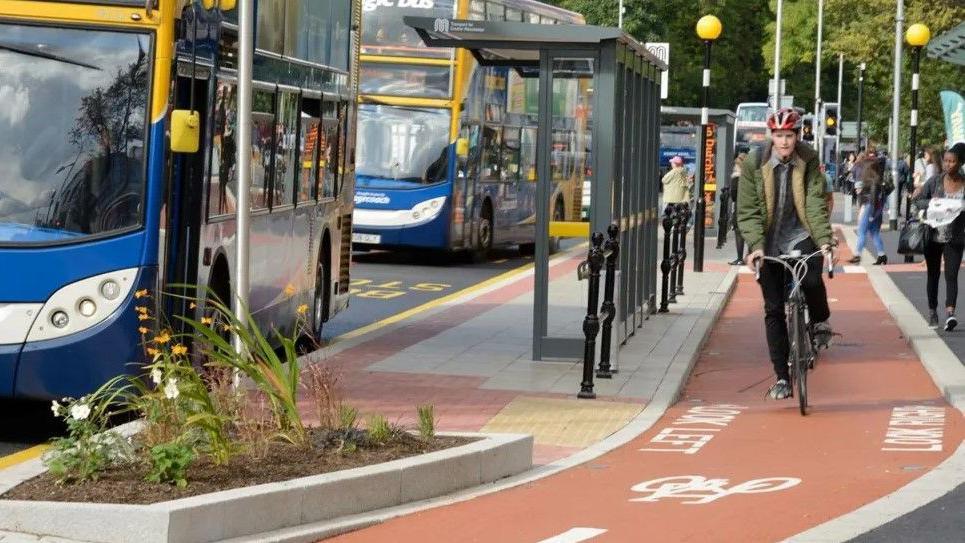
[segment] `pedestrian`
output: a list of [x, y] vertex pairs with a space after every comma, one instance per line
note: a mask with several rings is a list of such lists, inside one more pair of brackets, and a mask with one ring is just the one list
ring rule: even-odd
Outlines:
[[663, 176], [662, 180], [664, 204], [689, 202], [690, 198], [689, 193], [689, 178], [688, 173], [684, 166], [683, 158], [679, 156], [673, 156], [670, 161], [671, 169]]
[[733, 215], [733, 227], [735, 235], [735, 242], [737, 258], [729, 263], [732, 265], [741, 265], [744, 263], [745, 243], [743, 238], [737, 225], [737, 216], [736, 207], [739, 183], [742, 171], [742, 166], [749, 152], [749, 147], [741, 145], [737, 149], [737, 155], [734, 162], [734, 166], [730, 182], [730, 192], [731, 200], [735, 208]]
[[932, 147], [925, 147], [922, 152], [921, 165], [921, 170], [917, 165], [913, 175], [916, 189], [914, 196], [918, 195], [925, 182], [937, 175], [941, 172], [941, 153], [936, 149]]
[[870, 235], [873, 242], [876, 260], [873, 265], [880, 265], [887, 264], [887, 257], [882, 239], [880, 234], [885, 200], [888, 191], [884, 181], [884, 173], [881, 162], [877, 156], [876, 148], [870, 144], [862, 160], [856, 168], [860, 173], [860, 181], [856, 190], [859, 205], [858, 236], [854, 257], [848, 261], [852, 264], [858, 264], [867, 239]]
[[944, 259], [945, 281], [945, 307], [946, 311], [945, 330], [951, 332], [958, 324], [955, 314], [958, 286], [958, 274], [965, 248], [965, 215], [961, 211], [965, 195], [965, 177], [962, 173], [963, 157], [951, 149], [943, 154], [943, 172], [926, 181], [914, 203], [925, 222], [934, 227], [930, 239], [926, 244], [924, 253], [927, 269], [927, 280], [926, 289], [929, 306], [929, 325], [936, 328], [939, 324], [937, 312], [938, 286]]

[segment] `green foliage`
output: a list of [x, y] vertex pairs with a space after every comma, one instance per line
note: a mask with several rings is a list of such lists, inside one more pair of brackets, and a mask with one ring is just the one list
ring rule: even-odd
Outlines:
[[419, 428], [420, 436], [425, 440], [431, 440], [435, 435], [435, 427], [434, 410], [433, 405], [429, 404], [423, 405], [417, 407], [419, 419]]
[[345, 405], [341, 405], [339, 408], [339, 428], [343, 430], [351, 430], [356, 428], [359, 412], [357, 408]]
[[205, 354], [209, 365], [217, 369], [237, 371], [249, 378], [268, 399], [278, 427], [278, 436], [294, 444], [303, 445], [307, 444], [307, 433], [297, 403], [299, 390], [301, 386], [301, 373], [296, 349], [297, 331], [290, 337], [275, 332], [276, 338], [281, 347], [281, 357], [246, 309], [239, 318], [211, 292], [208, 303], [224, 327], [238, 335], [244, 347], [241, 354], [237, 353], [229, 339], [210, 325], [191, 319], [182, 318], [205, 343]]
[[154, 446], [150, 450], [150, 470], [146, 477], [149, 482], [173, 484], [180, 488], [187, 486], [187, 471], [195, 458], [195, 454], [191, 447], [178, 442], [173, 442]]
[[113, 379], [93, 393], [76, 400], [68, 398], [52, 402], [52, 410], [56, 416], [63, 418], [67, 426], [66, 437], [52, 439], [50, 450], [44, 455], [43, 463], [60, 484], [96, 480], [103, 471], [111, 466], [129, 462], [133, 459], [133, 449], [126, 439], [116, 432], [107, 430], [112, 407], [125, 391], [120, 379]]
[[368, 433], [369, 437], [374, 443], [383, 444], [387, 442], [392, 436], [393, 432], [391, 427], [386, 418], [378, 413], [370, 417], [368, 421]]
[[[843, 52], [845, 59], [843, 120], [856, 121], [858, 64], [866, 61], [863, 128], [874, 141], [887, 141], [892, 98], [896, 3], [892, 0], [825, 0], [824, 43], [822, 54], [822, 97], [827, 101], [836, 101], [838, 54]], [[781, 77], [787, 80], [787, 93], [795, 96], [795, 102], [808, 108], [813, 104], [816, 48], [817, 6], [814, 1], [786, 0], [784, 4], [784, 22], [782, 26]], [[942, 144], [945, 137], [939, 90], [965, 88], [965, 71], [959, 66], [929, 58], [923, 51], [920, 69], [919, 144]], [[955, 26], [965, 18], [965, 5], [959, 0], [934, 0], [930, 2], [906, 2], [905, 28], [919, 22], [928, 25], [934, 37]], [[907, 149], [910, 102], [911, 50], [904, 44], [901, 84], [901, 125], [899, 139], [902, 148]], [[774, 44], [774, 24], [772, 20], [767, 26], [767, 41], [762, 48], [768, 71], [772, 71]]]

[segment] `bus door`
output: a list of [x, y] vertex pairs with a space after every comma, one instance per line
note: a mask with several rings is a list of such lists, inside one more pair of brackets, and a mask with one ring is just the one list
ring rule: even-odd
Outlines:
[[476, 227], [481, 207], [479, 180], [481, 170], [480, 165], [482, 152], [481, 139], [481, 129], [479, 124], [474, 123], [466, 125], [462, 129], [466, 132], [469, 144], [467, 157], [461, 169], [463, 178], [461, 182], [463, 187], [464, 200], [463, 198], [464, 209], [463, 238], [464, 247], [470, 248], [474, 247]]
[[[162, 286], [177, 284], [193, 285], [197, 283], [200, 230], [203, 217], [202, 210], [206, 148], [203, 143], [194, 154], [178, 153], [171, 155], [170, 179], [167, 188], [162, 219], [159, 254], [161, 258]], [[200, 112], [200, 133], [204, 142], [208, 121], [208, 97], [210, 73], [209, 68], [197, 66], [192, 84], [190, 63], [179, 63], [173, 98], [174, 109], [191, 109], [192, 90], [194, 110]], [[176, 316], [194, 317], [188, 301], [177, 297], [168, 297], [163, 303], [169, 322], [181, 332], [184, 325]]]

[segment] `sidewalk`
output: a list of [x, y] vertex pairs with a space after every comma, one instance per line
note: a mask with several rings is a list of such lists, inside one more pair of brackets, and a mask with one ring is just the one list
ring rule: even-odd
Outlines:
[[[534, 462], [540, 466], [565, 458], [615, 433], [641, 413], [664, 381], [680, 379], [680, 375], [667, 375], [672, 363], [683, 356], [693, 358], [734, 277], [721, 254], [709, 249], [704, 274], [685, 273], [685, 295], [678, 298], [670, 313], [651, 316], [621, 350], [618, 361], [619, 371], [612, 379], [595, 379], [596, 401], [576, 400], [583, 374], [581, 361], [532, 361], [532, 270], [389, 327], [332, 346], [309, 360], [338, 369], [343, 400], [364, 414], [381, 413], [391, 421], [414, 425], [417, 405], [433, 404], [440, 431], [516, 432], [534, 434]], [[550, 264], [550, 334], [582, 338], [582, 322], [586, 309], [586, 283], [576, 280], [576, 267], [585, 257], [585, 247], [555, 257]]]

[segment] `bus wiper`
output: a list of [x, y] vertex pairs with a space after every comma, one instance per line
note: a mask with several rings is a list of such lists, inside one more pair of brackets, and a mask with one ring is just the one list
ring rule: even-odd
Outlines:
[[100, 67], [90, 64], [34, 49], [4, 43], [0, 43], [0, 49], [22, 54], [56, 61], [100, 71]]

